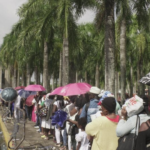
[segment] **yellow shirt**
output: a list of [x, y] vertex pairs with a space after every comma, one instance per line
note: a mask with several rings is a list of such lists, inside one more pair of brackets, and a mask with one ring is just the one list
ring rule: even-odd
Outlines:
[[86, 126], [86, 130], [85, 130], [87, 134], [87, 135], [94, 136], [93, 144], [92, 146], [92, 150], [116, 150], [118, 145], [118, 137], [116, 135], [116, 129], [117, 123], [111, 121], [106, 117], [102, 116], [98, 118], [93, 121]]

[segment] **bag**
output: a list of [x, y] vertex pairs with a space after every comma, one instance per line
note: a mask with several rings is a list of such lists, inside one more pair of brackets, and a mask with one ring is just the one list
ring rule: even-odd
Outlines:
[[143, 99], [142, 99], [136, 95], [130, 99], [126, 101], [124, 106], [126, 107], [127, 113], [130, 118], [131, 116], [139, 114], [144, 108], [143, 103]]
[[75, 136], [75, 124], [70, 124], [68, 131], [68, 135], [74, 136], [73, 135]]
[[40, 110], [38, 114], [40, 117], [46, 117], [47, 115], [48, 109], [49, 108], [45, 107], [41, 109]]
[[139, 129], [140, 125], [140, 119], [138, 115], [137, 116], [136, 122], [135, 133], [130, 133], [120, 138], [119, 138], [118, 142], [118, 146], [117, 150], [135, 150], [137, 135], [138, 137], [138, 133], [137, 133]]

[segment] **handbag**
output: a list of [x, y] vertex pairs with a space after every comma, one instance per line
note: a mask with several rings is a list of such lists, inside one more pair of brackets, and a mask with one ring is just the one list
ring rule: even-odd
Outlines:
[[136, 142], [138, 134], [138, 130], [140, 126], [140, 120], [139, 115], [137, 115], [136, 124], [135, 133], [130, 133], [120, 138], [119, 137], [117, 150], [135, 150]]
[[130, 99], [129, 99], [126, 101], [124, 106], [126, 107], [126, 112], [127, 110], [128, 117], [132, 117], [131, 116], [139, 114], [144, 108], [143, 101], [143, 99], [142, 99], [136, 95], [135, 96]]
[[46, 117], [47, 116], [48, 108], [47, 107], [43, 107], [42, 110], [41, 108], [38, 114], [40, 117]]

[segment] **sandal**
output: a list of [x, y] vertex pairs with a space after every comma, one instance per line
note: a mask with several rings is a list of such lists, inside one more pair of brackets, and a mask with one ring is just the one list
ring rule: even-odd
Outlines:
[[67, 150], [67, 147], [66, 146], [62, 146], [59, 150]]
[[47, 136], [44, 135], [42, 136], [41, 137], [41, 138], [45, 138]]
[[59, 143], [55, 145], [58, 147], [61, 147], [61, 143]]
[[45, 140], [49, 140], [49, 138], [45, 136], [44, 140], [45, 138]]

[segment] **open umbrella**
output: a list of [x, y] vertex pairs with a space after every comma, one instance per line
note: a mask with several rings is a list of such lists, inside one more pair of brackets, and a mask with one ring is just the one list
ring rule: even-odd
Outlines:
[[17, 90], [24, 89], [26, 87], [22, 86], [19, 86], [14, 89]]
[[20, 97], [25, 98], [29, 97], [31, 95], [36, 95], [36, 91], [27, 91], [23, 89], [22, 89], [18, 91], [18, 95], [20, 95]]
[[28, 106], [32, 106], [32, 100], [34, 99], [34, 95], [30, 95], [26, 100], [26, 105]]
[[146, 76], [141, 78], [139, 82], [143, 84], [148, 85], [150, 86], [150, 74], [149, 72]]
[[0, 95], [0, 98], [6, 102], [10, 102], [15, 101], [18, 95], [16, 90], [10, 87], [3, 89]]
[[87, 83], [72, 83], [70, 84], [69, 84], [63, 87], [57, 95], [67, 96], [78, 95], [84, 94], [88, 92], [90, 89], [91, 87], [92, 86]]
[[61, 91], [63, 87], [59, 87], [55, 89], [48, 95], [58, 95], [56, 94], [60, 93], [60, 91]]
[[41, 85], [28, 85], [27, 88], [26, 86], [24, 90], [29, 91], [46, 91], [46, 89]]

